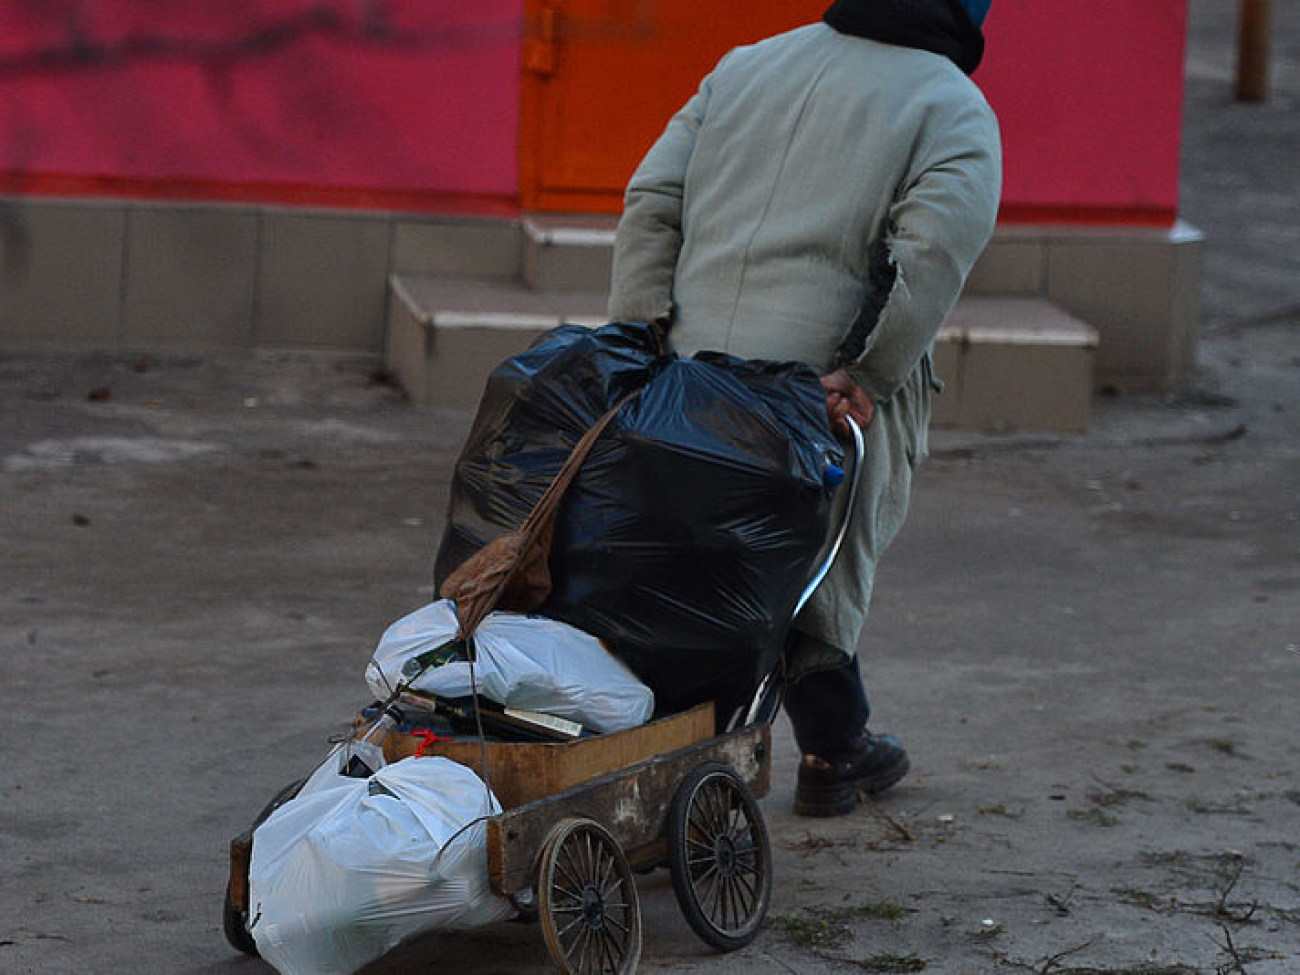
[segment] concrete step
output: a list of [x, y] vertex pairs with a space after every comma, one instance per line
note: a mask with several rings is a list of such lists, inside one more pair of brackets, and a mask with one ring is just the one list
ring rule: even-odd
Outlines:
[[[936, 370], [947, 386], [944, 394], [935, 399], [934, 424], [965, 429], [1002, 430], [1083, 431], [1089, 423], [1097, 332], [1044, 299], [970, 296], [960, 300], [936, 343]], [[415, 403], [472, 409], [477, 405], [487, 374], [504, 359], [525, 349], [541, 334], [565, 322], [594, 327], [604, 323], [604, 290], [540, 290], [518, 281], [394, 275], [391, 279], [385, 363]]]
[[935, 348], [936, 373], [945, 383], [945, 392], [935, 398], [933, 422], [936, 426], [989, 431], [1030, 430], [1080, 433], [1089, 427], [1098, 331], [1046, 299], [1024, 297], [964, 296], [957, 304], [940, 333]]
[[579, 291], [602, 292], [609, 287], [613, 246], [617, 217], [609, 215], [530, 214], [521, 221], [524, 234], [522, 262], [522, 279], [527, 286], [540, 291], [575, 292]]
[[526, 349], [537, 337], [564, 322], [596, 327], [605, 323], [606, 296], [598, 291], [541, 292], [517, 281], [505, 280], [391, 275], [384, 364], [415, 403], [473, 409], [478, 404], [487, 375], [505, 359]]

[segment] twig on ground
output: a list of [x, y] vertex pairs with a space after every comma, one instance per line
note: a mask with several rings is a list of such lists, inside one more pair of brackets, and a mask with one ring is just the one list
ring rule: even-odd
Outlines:
[[1090, 940], [1077, 946], [1048, 957], [1043, 960], [1040, 966], [1036, 971], [1038, 975], [1049, 975], [1061, 961], [1070, 956], [1085, 950], [1091, 946], [1092, 941]]
[[995, 952], [994, 956], [1001, 964], [1031, 972], [1035, 975], [1049, 975], [1063, 959], [1089, 948], [1093, 940], [1089, 941], [1035, 962], [1024, 962], [1014, 959], [1003, 952]]
[[776, 957], [770, 953], [764, 952], [765, 957], [776, 963], [792, 975], [799, 975], [799, 972], [781, 959]]
[[1054, 908], [1060, 915], [1064, 916], [1070, 914], [1070, 905], [1078, 889], [1077, 887], [1071, 887], [1069, 891], [1064, 894], [1049, 893], [1044, 895], [1048, 904]]
[[1233, 857], [1235, 864], [1235, 870], [1222, 891], [1214, 908], [1213, 915], [1235, 923], [1246, 923], [1252, 918], [1259, 906], [1258, 902], [1252, 901], [1249, 906], [1242, 912], [1233, 910], [1228, 903], [1228, 898], [1240, 879], [1245, 869], [1245, 858], [1238, 855]]
[[890, 827], [904, 842], [911, 843], [915, 841], [915, 836], [902, 824], [881, 810], [877, 804], [869, 798], [864, 797], [863, 804], [872, 814]]
[[1211, 939], [1221, 950], [1228, 954], [1230, 960], [1226, 964], [1216, 966], [1216, 975], [1248, 975], [1245, 967], [1246, 963], [1235, 944], [1230, 931], [1225, 925], [1219, 925], [1225, 940], [1221, 942]]

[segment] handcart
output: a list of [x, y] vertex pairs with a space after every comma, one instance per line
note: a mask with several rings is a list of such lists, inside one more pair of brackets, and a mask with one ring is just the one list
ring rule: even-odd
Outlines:
[[[487, 774], [504, 811], [486, 820], [489, 883], [493, 891], [510, 899], [523, 917], [538, 920], [552, 962], [564, 975], [631, 975], [637, 968], [643, 941], [636, 875], [666, 865], [680, 909], [693, 931], [707, 944], [726, 953], [751, 943], [767, 914], [772, 888], [772, 857], [766, 825], [757, 800], [770, 791], [771, 725], [780, 707], [781, 680], [773, 673], [759, 687], [748, 708], [739, 711], [718, 734], [711, 703], [624, 731], [561, 743], [434, 742], [431, 751]], [[254, 829], [301, 789], [302, 781], [289, 785], [272, 799], [250, 828], [230, 842], [230, 877], [224, 904], [224, 930], [230, 945], [250, 955], [258, 952], [248, 928], [249, 898], [248, 876]], [[844, 540], [859, 484], [864, 437], [850, 419], [855, 460], [837, 533], [797, 604], [796, 615], [824, 579]], [[415, 739], [398, 735], [385, 742], [386, 757], [392, 762], [416, 752]]]

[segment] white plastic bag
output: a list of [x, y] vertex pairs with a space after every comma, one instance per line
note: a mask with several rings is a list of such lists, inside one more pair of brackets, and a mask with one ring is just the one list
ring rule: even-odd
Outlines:
[[254, 831], [250, 871], [250, 931], [262, 957], [284, 975], [347, 975], [387, 952], [405, 938], [429, 930], [478, 926], [512, 916], [511, 903], [489, 890], [485, 825], [475, 821], [500, 811], [496, 800], [472, 770], [441, 757], [408, 758], [384, 767], [367, 780], [338, 775], [340, 752], [336, 750], [311, 777], [298, 795], [278, 809]]
[[[472, 636], [477, 654], [473, 675], [478, 693], [503, 705], [543, 712], [569, 719], [603, 734], [643, 725], [654, 710], [654, 694], [620, 661], [611, 655], [597, 639], [569, 625], [540, 616], [495, 611], [485, 618]], [[410, 677], [402, 672], [408, 661], [455, 638], [458, 627], [454, 603], [440, 599], [393, 623], [382, 637], [365, 674], [369, 687], [377, 697], [384, 698]], [[465, 697], [472, 692], [470, 666], [465, 660], [430, 667], [411, 681], [411, 687], [445, 697]]]

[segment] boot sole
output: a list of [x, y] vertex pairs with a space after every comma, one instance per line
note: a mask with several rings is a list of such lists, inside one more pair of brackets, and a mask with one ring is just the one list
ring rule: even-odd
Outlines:
[[794, 806], [795, 814], [808, 817], [825, 818], [844, 815], [852, 811], [859, 805], [862, 796], [875, 797], [886, 791], [904, 778], [910, 769], [910, 761], [905, 756], [902, 762], [862, 779], [828, 785], [816, 785], [797, 784]]

